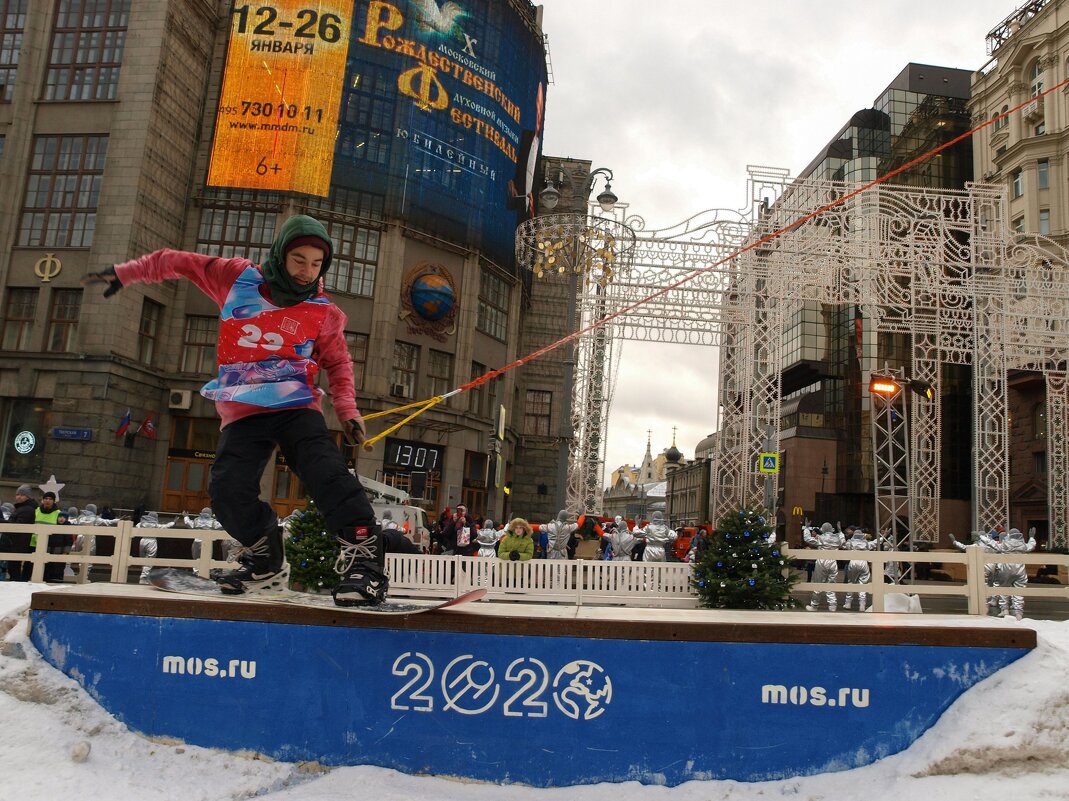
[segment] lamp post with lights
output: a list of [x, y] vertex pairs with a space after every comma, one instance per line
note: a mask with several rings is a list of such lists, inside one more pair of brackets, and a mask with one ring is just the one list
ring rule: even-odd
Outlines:
[[[551, 167], [539, 196], [540, 214], [522, 223], [517, 230], [517, 260], [538, 279], [567, 276], [568, 288], [565, 331], [570, 334], [605, 319], [608, 287], [618, 271], [629, 267], [636, 240], [634, 231], [614, 215], [618, 198], [610, 186], [614, 176], [609, 168], [598, 168], [586, 173], [568, 175], [563, 168]], [[569, 346], [564, 360], [563, 393], [559, 430], [560, 454], [558, 465], [558, 506], [576, 514], [601, 512], [604, 441], [601, 436], [607, 410], [611, 332], [608, 326], [595, 325]], [[562, 199], [562, 189], [568, 190], [563, 196], [571, 200], [572, 212], [555, 212]], [[604, 188], [590, 201], [599, 178], [604, 178]], [[579, 299], [591, 293], [590, 306], [580, 306]]]

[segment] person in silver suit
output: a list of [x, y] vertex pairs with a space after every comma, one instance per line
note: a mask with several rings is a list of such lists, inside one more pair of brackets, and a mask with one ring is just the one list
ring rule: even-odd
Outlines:
[[649, 522], [641, 535], [646, 541], [646, 546], [641, 559], [645, 562], [666, 562], [666, 546], [677, 538], [677, 532], [666, 525], [661, 511], [654, 511]]
[[610, 533], [609, 538], [612, 555], [612, 560], [622, 562], [631, 561], [632, 553], [636, 540], [634, 536], [629, 529], [626, 521], [620, 516], [616, 516], [614, 520], [615, 527]]
[[555, 520], [540, 526], [540, 531], [548, 536], [546, 559], [568, 559], [568, 544], [573, 534], [578, 528], [577, 523], [570, 521], [570, 516], [567, 510], [560, 509]]
[[492, 520], [486, 519], [476, 536], [476, 541], [478, 545], [478, 550], [476, 555], [482, 557], [497, 557], [497, 545], [499, 537], [499, 533], [496, 529]]
[[[871, 570], [869, 562], [863, 559], [851, 559], [847, 565], [846, 574], [847, 583], [866, 584], [871, 583]], [[845, 541], [843, 548], [847, 550], [858, 550], [871, 551], [876, 549], [876, 542], [868, 539], [862, 528], [850, 526], [846, 531], [851, 534]], [[868, 596], [866, 592], [858, 592], [858, 611], [866, 611]], [[847, 610], [852, 609], [854, 593], [849, 592], [844, 595], [843, 608]]]
[[[166, 524], [160, 524], [156, 511], [148, 511], [143, 514], [135, 527], [141, 529], [151, 529], [170, 528], [174, 526], [174, 520]], [[158, 540], [154, 537], [141, 536], [139, 544], [139, 556], [143, 558], [156, 558], [158, 554]], [[139, 580], [140, 584], [149, 584], [149, 574], [152, 569], [150, 565], [143, 565]]]
[[[839, 531], [829, 522], [825, 522], [819, 529], [809, 526], [803, 526], [803, 539], [806, 544], [819, 550], [838, 550], [844, 547], [845, 541], [843, 533]], [[812, 579], [816, 583], [835, 583], [838, 579], [838, 566], [835, 559], [816, 559]], [[833, 590], [825, 593], [828, 611], [833, 612], [837, 610], [837, 595]], [[809, 604], [805, 607], [807, 611], [818, 611], [820, 607], [820, 591], [814, 591]]]
[[[998, 544], [998, 549], [1002, 554], [1025, 553], [1033, 552], [1037, 544], [1034, 535], [1034, 529], [1029, 531], [1029, 538], [1026, 542], [1021, 531], [1016, 528], [1010, 528]], [[1022, 588], [1027, 586], [1028, 580], [1025, 564], [1021, 563], [1004, 563], [999, 566], [1002, 570], [1002, 585]], [[1017, 620], [1021, 620], [1024, 616], [1024, 597], [1020, 595], [1014, 595], [1009, 598], [1009, 608]], [[999, 596], [1000, 616], [1007, 614], [1007, 595]]]
[[[993, 529], [987, 536], [982, 532], [972, 532], [973, 544], [978, 546], [987, 553], [999, 553], [998, 544], [999, 531]], [[1001, 586], [1003, 582], [1003, 565], [985, 561], [984, 566], [984, 575], [985, 585], [992, 588]], [[991, 593], [987, 597], [988, 615], [999, 615], [1000, 596]], [[954, 538], [953, 532], [948, 534], [951, 542], [958, 550], [965, 551], [967, 545]]]

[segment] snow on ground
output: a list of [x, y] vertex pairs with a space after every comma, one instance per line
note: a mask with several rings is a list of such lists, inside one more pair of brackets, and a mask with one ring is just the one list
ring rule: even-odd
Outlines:
[[[1069, 799], [1069, 622], [1004, 620], [1005, 625], [1027, 625], [1036, 629], [1040, 643], [1032, 653], [967, 691], [911, 749], [862, 769], [782, 781], [747, 784], [732, 781], [692, 782], [673, 788], [643, 786], [635, 782], [552, 789], [490, 785], [407, 775], [370, 766], [326, 769], [314, 764], [275, 763], [249, 754], [237, 754], [143, 738], [116, 722], [72, 680], [45, 663], [27, 637], [27, 614], [33, 585], [0, 582], [0, 770], [3, 798], [18, 801], [232, 801], [256, 797], [277, 801], [498, 801], [765, 801], [782, 797], [794, 801], [835, 801], [843, 798], [870, 801], [960, 801]], [[515, 759], [533, 758], [531, 744], [517, 744]], [[819, 730], [798, 735], [820, 737]]]

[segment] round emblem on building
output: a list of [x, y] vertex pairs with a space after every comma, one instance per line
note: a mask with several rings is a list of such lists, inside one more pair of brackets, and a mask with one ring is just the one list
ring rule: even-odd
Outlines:
[[444, 266], [421, 261], [410, 269], [405, 276], [401, 291], [402, 310], [399, 316], [408, 322], [411, 332], [426, 334], [443, 342], [446, 336], [455, 332], [455, 320], [458, 303], [458, 292], [452, 276]]
[[34, 450], [36, 443], [36, 439], [32, 432], [28, 431], [21, 431], [14, 437], [14, 446], [16, 451], [20, 454], [28, 454]]

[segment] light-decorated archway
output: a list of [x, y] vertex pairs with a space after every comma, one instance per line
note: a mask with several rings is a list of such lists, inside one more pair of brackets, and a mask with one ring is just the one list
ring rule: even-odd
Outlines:
[[[856, 193], [857, 186], [818, 180], [792, 181], [784, 171], [750, 167], [746, 210], [704, 212], [668, 229], [647, 230], [643, 221], [620, 206], [611, 214], [537, 216], [516, 233], [519, 262], [539, 274], [577, 274], [578, 337], [572, 411], [574, 437], [568, 470], [568, 506], [574, 511], [598, 512], [616, 344], [621, 338], [719, 346], [721, 422], [712, 472], [711, 511], [715, 518], [732, 509], [763, 506], [768, 476], [758, 470], [758, 453], [778, 446], [784, 337], [790, 322], [806, 311], [845, 304], [859, 309], [859, 351], [864, 379], [883, 366], [876, 348], [878, 334], [903, 334], [909, 341], [908, 375], [937, 386], [942, 363], [972, 366], [974, 394], [974, 526], [1005, 524], [1009, 510], [1007, 373], [1014, 370], [1039, 371], [1046, 379], [1050, 544], [1065, 547], [1069, 510], [1066, 488], [1069, 334], [1069, 253], [1049, 239], [1012, 233], [1005, 225], [1005, 189], [973, 184], [960, 192], [878, 184]], [[912, 399], [908, 480], [917, 540], [933, 539], [939, 530], [941, 405]]]

